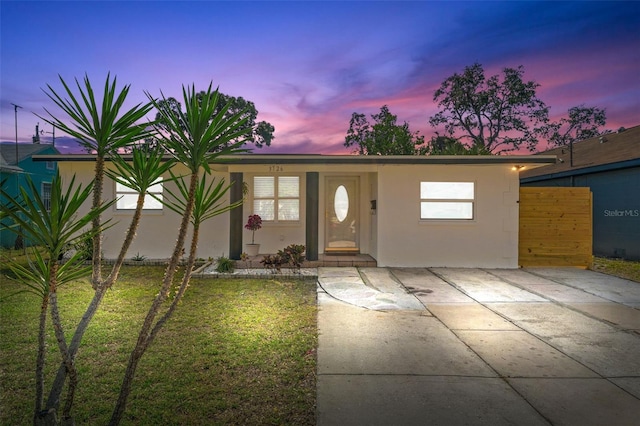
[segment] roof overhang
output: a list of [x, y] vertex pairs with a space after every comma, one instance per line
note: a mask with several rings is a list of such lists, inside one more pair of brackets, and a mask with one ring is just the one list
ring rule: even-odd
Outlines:
[[[505, 164], [517, 166], [537, 167], [556, 163], [557, 159], [555, 155], [508, 155], [503, 156], [485, 155], [465, 155], [443, 156], [438, 155], [426, 156], [410, 156], [343, 155], [273, 154], [238, 154], [221, 156], [210, 162], [214, 164], [220, 164], [241, 162], [243, 164], [257, 165], [262, 164], [287, 164], [306, 165], [321, 164], [325, 165], [330, 164], [415, 165], [494, 165]], [[95, 161], [97, 155], [89, 154], [63, 154], [61, 155], [33, 155], [33, 161], [80, 162]], [[124, 153], [123, 158], [132, 157]], [[168, 154], [166, 160], [171, 158]]]
[[612, 171], [640, 167], [640, 158], [630, 160], [587, 167], [583, 167], [576, 169], [572, 169], [563, 171], [537, 175], [533, 176], [521, 177], [521, 183], [531, 183], [564, 178]]

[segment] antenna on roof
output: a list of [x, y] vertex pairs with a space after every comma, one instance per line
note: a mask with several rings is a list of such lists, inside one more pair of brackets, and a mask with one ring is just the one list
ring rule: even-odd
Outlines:
[[45, 132], [43, 133], [52, 134], [52, 146], [55, 147], [55, 129], [56, 127], [57, 126], [53, 125], [53, 131], [51, 132]]
[[[14, 165], [18, 166], [19, 157], [18, 152], [18, 137], [17, 116], [17, 112], [18, 108], [22, 108], [22, 107], [16, 104], [12, 103], [10, 104], [14, 106], [15, 120], [15, 144], [16, 142], [15, 149], [15, 156], [16, 164]], [[18, 182], [18, 180], [15, 181]]]

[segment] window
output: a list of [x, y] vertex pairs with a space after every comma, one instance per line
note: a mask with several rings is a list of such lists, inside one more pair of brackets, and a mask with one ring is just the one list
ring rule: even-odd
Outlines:
[[[116, 205], [116, 210], [135, 210], [138, 197], [138, 192], [121, 184], [116, 182], [116, 196], [117, 200]], [[152, 194], [162, 200], [163, 188], [162, 178], [158, 178], [151, 187], [150, 186], [145, 197], [143, 207], [144, 210], [162, 210], [162, 202], [148, 194]]]
[[46, 211], [50, 213], [51, 205], [51, 198], [52, 184], [47, 182], [43, 182], [41, 187], [42, 189], [41, 194], [41, 198], [43, 202]]
[[253, 181], [254, 183], [253, 213], [260, 215], [263, 220], [268, 221], [298, 221], [300, 216], [299, 199], [299, 176], [256, 176]]
[[46, 161], [46, 169], [49, 170], [54, 170], [55, 168], [55, 163], [52, 161]]
[[421, 219], [439, 219], [470, 220], [474, 218], [475, 184], [472, 182], [421, 182], [420, 187], [421, 209]]

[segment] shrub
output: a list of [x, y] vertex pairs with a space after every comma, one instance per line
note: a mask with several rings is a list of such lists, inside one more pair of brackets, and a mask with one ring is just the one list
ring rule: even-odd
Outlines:
[[292, 244], [277, 253], [283, 258], [284, 262], [289, 264], [292, 268], [300, 269], [301, 266], [305, 259], [304, 251], [305, 253], [306, 248], [304, 245]]
[[281, 268], [284, 262], [284, 260], [280, 254], [276, 254], [274, 255], [265, 255], [261, 261], [265, 268], [275, 274], [276, 273], [281, 271]]
[[267, 269], [274, 273], [280, 272], [283, 265], [287, 264], [288, 265], [299, 270], [305, 259], [304, 253], [306, 249], [304, 245], [291, 244], [282, 250], [279, 250], [277, 254], [264, 256], [261, 262], [264, 266]]
[[217, 273], [232, 273], [234, 270], [234, 261], [226, 257], [222, 256], [216, 259], [217, 265], [215, 269]]

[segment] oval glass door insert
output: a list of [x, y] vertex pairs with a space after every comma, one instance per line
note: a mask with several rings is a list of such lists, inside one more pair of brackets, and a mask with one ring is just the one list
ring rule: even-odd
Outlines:
[[343, 222], [346, 218], [348, 214], [349, 210], [349, 197], [346, 189], [343, 184], [337, 187], [334, 197], [334, 209], [336, 217], [339, 222]]

